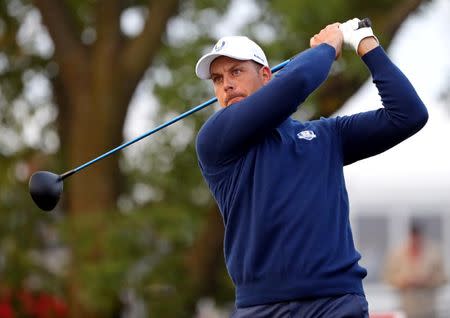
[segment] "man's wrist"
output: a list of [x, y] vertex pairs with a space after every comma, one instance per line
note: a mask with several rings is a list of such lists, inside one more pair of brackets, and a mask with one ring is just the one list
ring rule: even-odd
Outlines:
[[374, 36], [370, 36], [370, 37], [365, 38], [359, 43], [357, 52], [360, 57], [364, 56], [367, 53], [375, 48], [379, 46], [379, 44], [377, 40]]

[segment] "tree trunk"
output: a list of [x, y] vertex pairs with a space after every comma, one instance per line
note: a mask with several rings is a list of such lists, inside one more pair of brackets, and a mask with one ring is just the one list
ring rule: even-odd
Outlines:
[[[169, 19], [178, 9], [178, 0], [150, 1], [148, 5], [150, 14], [142, 34], [135, 39], [125, 40], [120, 31], [120, 15], [127, 1], [121, 0], [97, 0], [93, 6], [95, 15], [96, 41], [88, 46], [81, 43], [77, 22], [63, 0], [33, 0], [40, 13], [56, 48], [54, 59], [60, 68], [54, 89], [58, 90], [55, 94], [59, 109], [59, 128], [62, 153], [64, 157], [65, 170], [73, 169], [120, 145], [123, 141], [122, 131], [129, 102], [139, 81], [151, 63], [161, 45], [161, 39]], [[122, 174], [119, 169], [119, 154], [113, 154], [66, 180], [63, 201], [71, 225], [69, 242], [72, 247], [72, 261], [67, 285], [71, 317], [95, 317], [95, 313], [86, 308], [81, 299], [83, 287], [79, 271], [86, 263], [95, 264], [102, 256], [101, 238], [102, 234], [101, 213], [111, 213], [115, 208], [121, 185]], [[86, 232], [78, 221], [86, 219], [86, 214], [96, 213], [89, 227], [92, 244], [87, 257], [77, 254], [77, 245], [81, 234]]]
[[[94, 90], [91, 78], [85, 78], [75, 91], [79, 93], [71, 98], [72, 105], [68, 113], [68, 125], [67, 130], [61, 138], [62, 142], [67, 142], [67, 154], [69, 169], [74, 168], [94, 158], [112, 148], [120, 144], [122, 140], [121, 136], [123, 119], [113, 118], [114, 108], [118, 108], [117, 102], [109, 104], [101, 101], [101, 93]], [[76, 177], [71, 178], [66, 181], [67, 189], [66, 193], [69, 200], [67, 206], [68, 211], [73, 214], [110, 210], [114, 207], [118, 192], [120, 174], [118, 164], [118, 155], [116, 154], [93, 165], [78, 173]], [[120, 90], [110, 92], [110, 97], [118, 101], [120, 97]], [[108, 115], [108, 108], [112, 109]]]
[[187, 276], [190, 282], [191, 287], [192, 303], [188, 304], [188, 310], [193, 311], [195, 308], [196, 302], [199, 298], [213, 294], [216, 289], [217, 282], [216, 281], [218, 270], [222, 268], [221, 264], [224, 258], [223, 251], [223, 245], [224, 227], [223, 220], [216, 204], [209, 212], [203, 227], [194, 243], [187, 253], [186, 258]]

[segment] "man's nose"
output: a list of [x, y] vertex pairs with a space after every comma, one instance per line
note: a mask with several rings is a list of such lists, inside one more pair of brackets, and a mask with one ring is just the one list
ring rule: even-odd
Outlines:
[[228, 76], [225, 76], [224, 79], [224, 90], [226, 91], [233, 90], [235, 88], [235, 84], [233, 79]]

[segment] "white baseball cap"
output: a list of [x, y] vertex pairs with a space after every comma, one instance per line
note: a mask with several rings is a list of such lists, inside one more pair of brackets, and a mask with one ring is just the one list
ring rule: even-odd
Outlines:
[[210, 66], [214, 59], [220, 56], [226, 56], [234, 59], [243, 60], [252, 60], [260, 64], [268, 67], [269, 66], [265, 55], [263, 51], [255, 42], [244, 36], [229, 36], [220, 38], [210, 53], [206, 54], [199, 59], [196, 65], [196, 73], [199, 78], [204, 79], [208, 79], [211, 77], [210, 70]]

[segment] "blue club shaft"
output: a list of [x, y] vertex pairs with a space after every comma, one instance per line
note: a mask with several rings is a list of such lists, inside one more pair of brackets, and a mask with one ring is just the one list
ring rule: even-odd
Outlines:
[[[216, 102], [218, 98], [214, 97], [177, 116], [174, 118], [147, 132], [105, 153], [75, 168], [64, 173], [59, 176], [59, 180], [62, 180], [99, 161], [109, 156], [114, 153], [123, 149], [151, 135], [164, 128], [169, 126], [182, 119]], [[289, 63], [290, 59], [277, 65], [270, 70], [274, 73], [280, 70]]]

